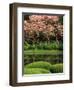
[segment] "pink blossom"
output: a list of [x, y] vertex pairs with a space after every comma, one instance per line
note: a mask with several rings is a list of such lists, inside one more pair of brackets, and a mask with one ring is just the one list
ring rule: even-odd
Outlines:
[[[55, 30], [57, 29], [60, 33], [60, 35], [63, 35], [63, 25], [59, 24], [61, 23], [57, 23], [59, 20], [59, 16], [55, 16], [51, 15], [53, 16], [45, 15], [30, 15], [29, 18], [29, 20], [24, 20], [24, 30], [28, 35], [28, 37], [31, 37], [36, 38], [34, 36], [34, 32], [39, 33], [39, 32], [43, 32], [44, 36], [46, 37], [50, 37], [50, 35], [55, 35]], [[53, 23], [52, 24], [52, 22], [53, 22]]]

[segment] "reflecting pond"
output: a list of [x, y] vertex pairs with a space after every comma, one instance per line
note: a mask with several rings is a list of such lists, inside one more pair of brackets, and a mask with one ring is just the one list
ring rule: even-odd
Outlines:
[[47, 54], [48, 55], [44, 54], [46, 55], [35, 54], [27, 55], [29, 54], [25, 55], [24, 56], [24, 63], [25, 65], [36, 61], [46, 61], [52, 63], [50, 64], [63, 63], [63, 54], [53, 55], [49, 55]]

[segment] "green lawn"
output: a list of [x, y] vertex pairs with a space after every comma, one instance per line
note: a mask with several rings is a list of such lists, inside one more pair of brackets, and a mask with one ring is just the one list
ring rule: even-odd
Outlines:
[[47, 55], [55, 55], [62, 54], [64, 52], [61, 50], [25, 50], [24, 52], [25, 56], [26, 54], [30, 55], [35, 54], [39, 54], [42, 55], [40, 54], [44, 55], [42, 54]]

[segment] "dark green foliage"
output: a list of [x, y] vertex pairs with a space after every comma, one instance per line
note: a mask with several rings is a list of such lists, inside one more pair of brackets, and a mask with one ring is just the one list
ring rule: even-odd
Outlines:
[[50, 71], [46, 70], [47, 69], [37, 68], [24, 68], [24, 74], [41, 74], [50, 73]]
[[61, 63], [57, 64], [52, 65], [50, 71], [53, 73], [62, 73], [63, 71], [63, 64]]
[[25, 67], [28, 68], [41, 68], [45, 69], [50, 70], [51, 66], [51, 64], [47, 62], [41, 61], [37, 61], [39, 62], [34, 62], [26, 65]]
[[50, 43], [45, 42], [41, 42], [37, 44], [28, 44], [27, 41], [24, 45], [24, 50], [32, 50], [36, 49], [43, 50], [41, 49], [46, 50], [60, 50], [58, 49], [62, 50], [63, 48], [63, 44], [61, 43], [58, 44], [57, 42], [48, 42]]
[[59, 50], [63, 50], [63, 44], [61, 42], [59, 45]]
[[58, 44], [55, 42], [49, 44], [49, 48], [50, 50], [54, 50], [59, 49], [59, 44]]
[[30, 46], [30, 44], [25, 41], [24, 46], [24, 50], [28, 50]]
[[59, 20], [59, 24], [60, 22], [63, 26], [63, 17], [60, 16]]

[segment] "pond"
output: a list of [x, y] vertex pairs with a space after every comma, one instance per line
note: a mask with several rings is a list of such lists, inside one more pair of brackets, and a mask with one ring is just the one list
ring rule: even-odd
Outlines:
[[24, 65], [37, 61], [46, 61], [52, 64], [63, 63], [63, 54], [59, 54], [55, 55], [57, 54], [52, 55], [44, 54], [45, 55], [39, 54], [33, 54], [29, 55], [31, 54], [28, 54], [24, 55]]

